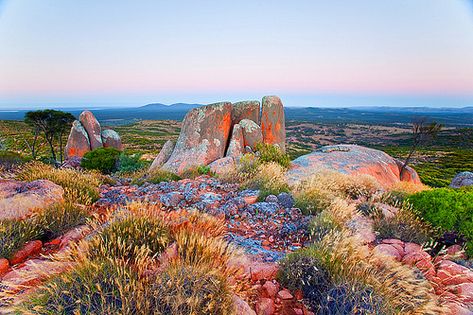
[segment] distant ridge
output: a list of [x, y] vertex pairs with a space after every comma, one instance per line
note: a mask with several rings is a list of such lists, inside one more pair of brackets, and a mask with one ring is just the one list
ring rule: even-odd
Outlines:
[[160, 103], [151, 103], [153, 104], [148, 104], [140, 107], [138, 108], [143, 110], [147, 110], [174, 111], [187, 111], [194, 108], [199, 107], [204, 105], [200, 104], [179, 103], [168, 105]]

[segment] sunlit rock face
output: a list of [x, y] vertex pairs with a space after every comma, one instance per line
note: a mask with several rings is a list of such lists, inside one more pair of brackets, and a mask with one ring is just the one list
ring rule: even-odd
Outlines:
[[101, 127], [99, 123], [93, 114], [89, 111], [84, 111], [79, 115], [79, 120], [86, 131], [89, 137], [90, 145], [92, 150], [103, 146], [101, 134]]
[[[382, 151], [368, 148], [356, 145], [335, 145], [333, 146], [327, 146], [311, 153], [300, 157], [293, 161], [287, 175], [290, 184], [295, 184], [308, 178], [323, 169], [334, 170], [346, 174], [358, 175], [364, 174], [373, 176], [382, 186], [389, 187], [401, 181], [400, 166], [398, 161]], [[403, 180], [416, 183], [420, 183], [419, 175], [411, 168], [407, 168], [402, 179]]]
[[232, 124], [231, 114], [232, 104], [228, 102], [223, 102], [192, 109], [193, 110], [189, 111], [184, 119], [182, 129], [173, 152], [168, 161], [161, 167], [165, 170], [180, 174], [188, 170], [201, 165], [206, 165], [218, 159], [224, 157]]
[[72, 127], [68, 139], [65, 149], [65, 158], [68, 159], [75, 157], [81, 158], [84, 154], [90, 151], [90, 143], [87, 132], [79, 121], [75, 120], [72, 125]]
[[285, 153], [285, 143], [286, 139], [285, 122], [284, 110], [282, 102], [279, 97], [275, 96], [265, 96], [262, 102], [261, 125], [263, 140], [264, 143], [278, 145]]

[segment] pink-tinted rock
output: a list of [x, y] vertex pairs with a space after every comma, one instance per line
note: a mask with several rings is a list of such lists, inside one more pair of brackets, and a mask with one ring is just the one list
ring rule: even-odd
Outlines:
[[396, 248], [389, 244], [379, 244], [374, 248], [374, 252], [377, 253], [389, 256], [398, 261], [400, 261], [402, 257], [399, 253], [399, 252]]
[[278, 298], [282, 300], [289, 300], [293, 299], [293, 295], [287, 290], [285, 289], [280, 291], [279, 291], [277, 295]]
[[439, 264], [438, 269], [440, 270], [444, 270], [448, 271], [451, 275], [458, 275], [463, 274], [467, 275], [471, 273], [473, 273], [469, 268], [462, 266], [456, 263], [449, 260], [442, 260]]
[[396, 239], [385, 239], [381, 241], [383, 242], [381, 243], [388, 244], [398, 244], [404, 246], [404, 242], [402, 240]]
[[0, 277], [4, 275], [9, 269], [9, 262], [8, 260], [4, 258], [0, 258]]
[[185, 171], [201, 165], [206, 165], [224, 156], [231, 127], [231, 113], [232, 107], [231, 103], [225, 102], [192, 109], [187, 114], [183, 123], [182, 129], [173, 152], [168, 161], [161, 167], [165, 170], [180, 174], [184, 173]]
[[263, 138], [264, 143], [278, 145], [283, 152], [285, 152], [286, 131], [285, 128], [285, 118], [283, 105], [279, 97], [275, 96], [264, 96], [262, 102], [262, 107], [261, 126]]
[[119, 135], [116, 131], [109, 129], [104, 129], [106, 130], [102, 130], [101, 135], [103, 146], [103, 147], [107, 148], [108, 147], [114, 148], [122, 152], [123, 148], [123, 147], [120, 136]]
[[86, 235], [90, 232], [90, 227], [87, 225], [81, 225], [72, 229], [67, 232], [61, 237], [60, 248], [64, 248], [70, 244], [71, 242], [75, 242], [80, 240]]
[[163, 164], [167, 162], [167, 161], [170, 157], [173, 151], [175, 145], [173, 141], [169, 140], [163, 145], [163, 146], [159, 153], [153, 161], [150, 167], [149, 172], [152, 172], [160, 168]]
[[247, 196], [243, 197], [243, 198], [246, 204], [253, 204], [257, 202], [258, 198], [258, 196]]
[[22, 249], [21, 249], [14, 254], [10, 259], [10, 263], [11, 265], [15, 265], [24, 261], [29, 257], [37, 255], [41, 252], [42, 246], [42, 242], [38, 240], [34, 240], [36, 241], [31, 241], [25, 244]]
[[98, 148], [103, 147], [101, 132], [101, 128], [99, 123], [91, 111], [84, 111], [79, 115], [79, 120], [82, 125], [87, 133], [90, 143], [90, 147], [92, 150]]
[[233, 295], [233, 299], [232, 297], [234, 308], [234, 314], [243, 315], [256, 315], [256, 312], [253, 310], [251, 308], [246, 301], [245, 301], [238, 296], [237, 295]]
[[248, 119], [253, 121], [259, 124], [260, 122], [260, 102], [255, 100], [256, 101], [245, 101], [234, 103], [232, 109], [232, 118], [233, 124], [237, 124], [243, 119]]
[[25, 217], [32, 213], [34, 210], [46, 208], [56, 203], [63, 202], [64, 191], [62, 187], [47, 180], [36, 180], [28, 183], [14, 180], [4, 180], [0, 179], [0, 219], [20, 219]]
[[268, 263], [256, 262], [249, 266], [251, 275], [251, 279], [254, 281], [263, 280], [271, 280], [275, 278], [278, 271], [278, 265], [273, 263]]
[[233, 158], [231, 157], [225, 157], [217, 160], [213, 162], [208, 165], [210, 167], [210, 171], [215, 174], [221, 176], [221, 175], [230, 174], [236, 170], [236, 164]]
[[304, 180], [323, 169], [333, 170], [341, 173], [353, 175], [369, 175], [375, 178], [382, 186], [387, 188], [401, 181], [399, 168], [395, 159], [381, 151], [356, 145], [335, 145], [333, 146], [326, 146], [309, 154], [299, 157], [293, 161], [290, 169], [286, 175], [291, 185]]
[[463, 303], [473, 303], [473, 283], [462, 283], [456, 286], [456, 291], [457, 295], [459, 295]]
[[227, 151], [226, 156], [230, 157], [237, 158], [244, 154], [245, 152], [245, 147], [242, 129], [240, 125], [236, 123], [233, 127], [232, 133]]
[[242, 119], [239, 124], [241, 127], [243, 135], [244, 143], [244, 147], [249, 147], [253, 150], [255, 150], [256, 146], [256, 144], [264, 142], [263, 141], [262, 131], [260, 127], [260, 126], [253, 121], [248, 119]]
[[451, 302], [446, 304], [446, 308], [451, 312], [447, 313], [450, 315], [473, 315], [473, 311], [471, 311], [465, 307], [459, 304], [454, 302]]
[[263, 296], [267, 297], [274, 298], [278, 292], [278, 286], [274, 283], [271, 281], [266, 281], [262, 288], [263, 290]]
[[65, 158], [70, 159], [75, 157], [78, 158], [82, 158], [85, 154], [91, 150], [90, 140], [86, 131], [78, 120], [75, 120], [72, 125], [71, 130], [68, 137], [67, 143], [65, 149]]
[[274, 302], [272, 299], [268, 298], [260, 298], [256, 303], [256, 311], [257, 315], [271, 315], [275, 313], [275, 307]]
[[423, 252], [422, 247], [419, 245], [414, 243], [408, 242], [404, 244], [405, 254], [415, 253], [419, 252]]
[[418, 184], [422, 184], [420, 178], [417, 173], [412, 167], [408, 166], [406, 166], [401, 173], [401, 169], [404, 163], [403, 162], [396, 159], [396, 162], [398, 166], [400, 173], [400, 180], [403, 181], [410, 182]]

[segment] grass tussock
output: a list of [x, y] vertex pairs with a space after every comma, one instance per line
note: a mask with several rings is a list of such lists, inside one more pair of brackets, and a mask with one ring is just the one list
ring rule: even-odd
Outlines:
[[437, 301], [427, 280], [418, 277], [413, 269], [393, 260], [380, 255], [373, 254], [368, 248], [362, 246], [357, 238], [342, 232], [329, 234], [318, 244], [314, 245], [313, 254], [321, 258], [322, 262], [329, 271], [335, 282], [349, 281], [362, 284], [371, 288], [380, 296], [382, 296], [389, 309], [394, 310], [398, 313], [403, 314], [439, 314], [442, 310]]
[[423, 244], [429, 242], [436, 233], [435, 229], [431, 225], [420, 218], [408, 204], [405, 203], [392, 217], [385, 217], [380, 213], [374, 214], [373, 227], [374, 231], [376, 232], [379, 239], [399, 239], [405, 242], [411, 242], [419, 244]]
[[172, 264], [156, 276], [151, 285], [151, 307], [155, 314], [166, 314], [185, 315], [189, 314], [202, 315], [211, 314], [222, 315], [233, 314], [232, 294], [225, 277], [217, 271], [205, 265]]
[[65, 199], [71, 202], [89, 205], [96, 201], [99, 197], [99, 193], [98, 188], [101, 184], [106, 183], [109, 179], [98, 173], [90, 171], [79, 171], [72, 169], [58, 169], [40, 162], [32, 162], [25, 165], [20, 170], [17, 175], [17, 179], [25, 181], [32, 181], [40, 179], [44, 179], [49, 180], [63, 187], [65, 194]]
[[68, 203], [61, 203], [49, 207], [35, 213], [30, 217], [24, 220], [0, 220], [0, 258], [10, 258], [13, 254], [24, 246], [26, 242], [39, 239], [44, 240], [51, 240], [63, 234], [67, 231], [79, 225], [84, 224], [89, 216], [88, 212], [84, 208]]
[[145, 252], [147, 256], [154, 257], [158, 256], [168, 245], [171, 239], [168, 228], [164, 225], [162, 221], [154, 217], [148, 218], [142, 216], [124, 215], [123, 217], [115, 219], [110, 223], [98, 234], [93, 239], [89, 250], [91, 257], [96, 258], [103, 257], [116, 258], [133, 261], [133, 262], [140, 258], [142, 253]]
[[285, 169], [277, 163], [273, 162], [268, 163], [259, 165], [254, 175], [249, 178], [243, 182], [242, 187], [249, 189], [260, 189], [260, 193], [259, 197], [261, 201], [269, 195], [277, 195], [283, 192], [290, 192], [289, 187], [286, 181], [285, 174]]
[[332, 171], [321, 171], [293, 188], [296, 206], [300, 208], [305, 214], [311, 214], [318, 213], [328, 207], [335, 198], [353, 199], [364, 198], [368, 198], [379, 190], [380, 186], [373, 177], [366, 175], [355, 176], [347, 175]]
[[121, 260], [104, 259], [86, 261], [70, 271], [52, 278], [44, 285], [30, 295], [28, 301], [23, 303], [20, 307], [21, 314], [111, 314], [145, 314], [146, 301], [144, 301], [145, 295], [143, 295], [144, 289], [138, 278], [138, 274], [134, 271]]
[[39, 238], [40, 232], [36, 226], [28, 223], [29, 222], [10, 219], [8, 220], [0, 220], [0, 258], [5, 258], [9, 259], [13, 254], [24, 246], [26, 242]]

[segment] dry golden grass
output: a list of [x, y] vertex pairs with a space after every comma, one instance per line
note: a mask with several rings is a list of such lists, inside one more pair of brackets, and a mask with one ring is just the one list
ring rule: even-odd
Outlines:
[[390, 187], [389, 191], [392, 192], [398, 192], [403, 193], [409, 195], [417, 193], [422, 191], [432, 189], [428, 186], [423, 184], [418, 184], [410, 182], [402, 181], [398, 183], [397, 183]]
[[63, 187], [65, 194], [65, 199], [73, 203], [77, 203], [89, 205], [96, 201], [99, 197], [98, 187], [109, 180], [108, 178], [96, 172], [88, 171], [79, 171], [72, 169], [58, 169], [40, 162], [30, 162], [30, 163], [23, 165], [17, 174], [17, 179], [25, 181], [32, 181], [40, 179], [44, 179], [49, 180]]
[[258, 166], [254, 175], [247, 179], [242, 183], [242, 188], [256, 189], [260, 189], [260, 198], [264, 198], [271, 194], [276, 195], [282, 192], [289, 192], [289, 187], [287, 183], [285, 175], [286, 169], [277, 163], [275, 162], [269, 162]]
[[351, 281], [361, 283], [373, 288], [377, 294], [383, 296], [390, 309], [398, 314], [442, 314], [444, 310], [439, 304], [431, 286], [427, 280], [417, 277], [413, 269], [383, 255], [373, 254], [369, 248], [362, 245], [359, 239], [345, 232], [331, 232], [319, 243], [314, 245], [314, 255], [321, 257], [335, 282]]
[[313, 213], [317, 213], [328, 207], [336, 197], [347, 199], [368, 198], [377, 192], [380, 188], [379, 184], [373, 177], [366, 175], [355, 176], [343, 174], [333, 171], [323, 170], [291, 188], [295, 198], [296, 204], [305, 214]]

